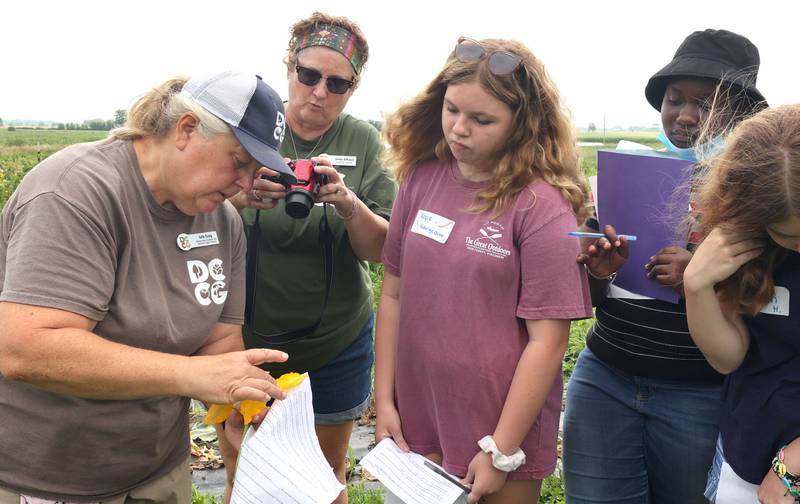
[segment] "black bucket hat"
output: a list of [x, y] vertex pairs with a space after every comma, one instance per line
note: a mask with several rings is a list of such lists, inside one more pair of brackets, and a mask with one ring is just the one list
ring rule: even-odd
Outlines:
[[688, 36], [678, 48], [671, 62], [652, 76], [645, 87], [645, 94], [648, 101], [659, 112], [668, 81], [675, 78], [688, 77], [710, 78], [743, 89], [751, 107], [763, 107], [767, 105], [763, 96], [756, 87], [756, 82], [760, 59], [757, 47], [745, 37], [726, 30], [708, 29], [694, 32]]

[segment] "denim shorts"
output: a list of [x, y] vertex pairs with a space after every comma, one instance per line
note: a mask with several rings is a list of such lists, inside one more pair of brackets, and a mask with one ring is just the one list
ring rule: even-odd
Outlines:
[[371, 313], [367, 321], [361, 329], [354, 342], [321, 368], [309, 372], [311, 383], [315, 424], [337, 424], [350, 422], [361, 417], [368, 406], [372, 387], [372, 368], [374, 360], [373, 339], [374, 313]]

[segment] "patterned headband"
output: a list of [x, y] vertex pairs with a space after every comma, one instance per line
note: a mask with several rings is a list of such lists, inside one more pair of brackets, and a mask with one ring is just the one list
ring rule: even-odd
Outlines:
[[299, 37], [295, 37], [295, 43], [294, 54], [308, 47], [317, 46], [322, 46], [331, 48], [342, 54], [350, 63], [356, 75], [358, 74], [362, 59], [362, 55], [357, 43], [357, 39], [353, 33], [341, 26], [329, 24], [317, 24], [314, 30]]

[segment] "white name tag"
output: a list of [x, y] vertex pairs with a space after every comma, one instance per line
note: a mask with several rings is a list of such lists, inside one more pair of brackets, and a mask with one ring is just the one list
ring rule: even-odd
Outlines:
[[765, 314], [785, 316], [789, 316], [790, 304], [790, 292], [787, 288], [779, 286], [775, 286], [775, 293], [771, 301], [764, 306], [760, 312]]
[[444, 244], [447, 240], [456, 222], [431, 212], [420, 209], [412, 226], [411, 231], [434, 240], [440, 243]]
[[331, 161], [334, 166], [351, 166], [353, 167], [357, 165], [357, 156], [339, 155], [326, 155]]
[[179, 234], [176, 241], [177, 245], [180, 250], [187, 251], [196, 248], [220, 244], [216, 231], [209, 231], [207, 232], [189, 234], [183, 233]]

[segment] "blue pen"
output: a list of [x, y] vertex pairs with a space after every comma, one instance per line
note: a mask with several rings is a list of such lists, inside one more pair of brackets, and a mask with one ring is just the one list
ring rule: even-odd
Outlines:
[[[602, 238], [607, 236], [602, 233], [590, 232], [572, 231], [574, 232], [568, 232], [569, 235], [584, 238]], [[637, 241], [637, 236], [633, 235], [618, 234], [617, 237], [624, 238], [628, 241]]]

